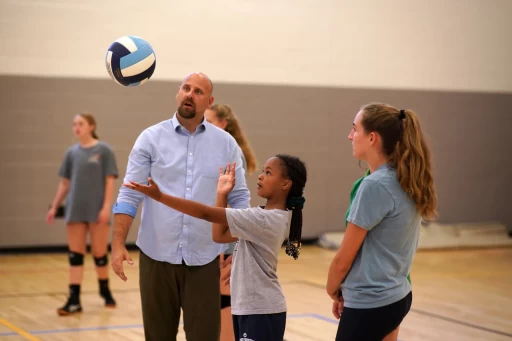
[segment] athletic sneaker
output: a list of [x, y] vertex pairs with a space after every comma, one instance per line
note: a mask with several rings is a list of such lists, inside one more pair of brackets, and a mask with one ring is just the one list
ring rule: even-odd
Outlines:
[[116, 302], [113, 297], [109, 289], [110, 288], [102, 288], [102, 289], [100, 292], [100, 296], [105, 299], [105, 305], [106, 307], [110, 307], [112, 308], [116, 306]]
[[70, 298], [69, 298], [66, 304], [62, 307], [57, 310], [58, 315], [62, 316], [66, 316], [71, 315], [82, 312], [82, 307], [80, 303], [75, 301]]

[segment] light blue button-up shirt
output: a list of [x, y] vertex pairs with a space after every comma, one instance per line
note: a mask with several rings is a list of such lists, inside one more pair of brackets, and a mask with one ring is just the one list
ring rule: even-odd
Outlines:
[[[228, 133], [203, 120], [194, 133], [189, 133], [179, 122], [175, 114], [172, 119], [161, 122], [146, 129], [139, 135], [129, 156], [124, 182], [132, 181], [146, 184], [149, 176], [158, 184], [160, 190], [164, 193], [214, 206], [216, 201], [216, 192], [219, 175], [219, 167], [225, 167], [228, 162], [236, 161], [236, 185], [228, 197], [228, 204], [233, 208], [247, 208], [250, 204], [250, 193], [247, 187], [242, 162], [242, 153], [234, 138]], [[226, 245], [212, 242], [212, 224], [206, 221], [194, 218], [172, 209], [136, 191], [122, 186], [113, 209], [114, 214], [121, 213], [135, 217], [139, 204], [143, 202], [140, 225], [136, 244], [143, 252], [154, 260], [180, 264], [184, 260], [187, 265], [206, 265], [226, 249]]]

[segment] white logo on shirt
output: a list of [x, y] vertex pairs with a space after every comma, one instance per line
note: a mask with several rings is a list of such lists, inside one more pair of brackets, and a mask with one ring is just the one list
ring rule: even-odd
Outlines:
[[89, 156], [88, 161], [90, 163], [99, 163], [100, 161], [100, 155], [96, 153]]
[[244, 332], [243, 337], [242, 339], [241, 337], [239, 341], [255, 341], [255, 340], [247, 338], [247, 333], [245, 333]]

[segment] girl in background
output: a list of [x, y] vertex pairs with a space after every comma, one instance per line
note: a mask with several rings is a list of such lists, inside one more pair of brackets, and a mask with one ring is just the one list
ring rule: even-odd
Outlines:
[[96, 133], [96, 121], [93, 115], [89, 113], [82, 113], [75, 116], [73, 123], [73, 131], [79, 142], [69, 147], [66, 152], [59, 171], [61, 179], [53, 202], [47, 214], [47, 222], [53, 224], [58, 207], [67, 195], [64, 218], [67, 226], [68, 245], [69, 251], [68, 255], [70, 267], [69, 278], [69, 296], [65, 305], [57, 309], [57, 313], [62, 316], [82, 312], [82, 306], [80, 300], [80, 289], [83, 278], [87, 231], [90, 233], [91, 247], [99, 283], [99, 292], [107, 307], [115, 307], [116, 303], [109, 288], [108, 279], [108, 261], [107, 257], [109, 228], [114, 185], [114, 181], [118, 175], [118, 171], [113, 151], [107, 143], [100, 141]]

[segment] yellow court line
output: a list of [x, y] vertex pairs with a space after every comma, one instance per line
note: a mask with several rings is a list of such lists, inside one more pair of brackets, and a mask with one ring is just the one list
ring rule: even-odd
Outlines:
[[21, 329], [4, 319], [2, 318], [0, 318], [0, 323], [18, 334], [28, 340], [33, 341], [41, 341], [40, 339]]

